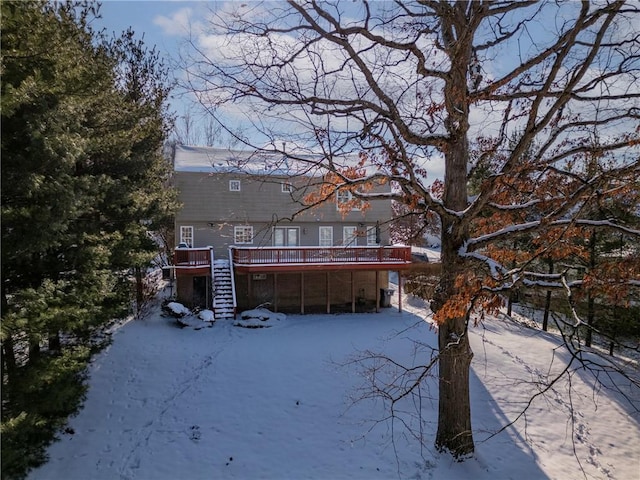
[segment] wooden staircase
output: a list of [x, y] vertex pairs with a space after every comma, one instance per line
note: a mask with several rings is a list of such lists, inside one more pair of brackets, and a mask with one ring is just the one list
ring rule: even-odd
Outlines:
[[213, 308], [214, 316], [215, 320], [235, 318], [235, 310], [233, 296], [233, 280], [229, 260], [217, 259], [213, 263], [213, 284], [212, 288]]

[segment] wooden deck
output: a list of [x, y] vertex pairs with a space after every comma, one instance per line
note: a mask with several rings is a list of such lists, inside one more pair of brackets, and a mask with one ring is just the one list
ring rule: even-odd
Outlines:
[[177, 248], [174, 252], [174, 266], [177, 276], [185, 275], [198, 276], [210, 275], [211, 271], [211, 252], [210, 248]]
[[312, 270], [397, 270], [407, 268], [411, 265], [411, 247], [253, 247], [231, 247], [234, 269], [239, 272], [290, 272]]
[[[242, 278], [246, 285], [245, 298], [251, 298], [253, 292], [260, 283], [260, 288], [273, 289], [268, 293], [273, 299], [273, 308], [278, 311], [280, 295], [284, 288], [299, 295], [299, 307], [301, 313], [305, 313], [305, 305], [316, 306], [317, 298], [309, 300], [310, 292], [305, 286], [305, 279], [313, 275], [314, 281], [323, 283], [326, 298], [322, 300], [327, 313], [332, 312], [332, 306], [339, 296], [343, 303], [347, 286], [350, 300], [351, 311], [355, 312], [358, 300], [358, 286], [355, 279], [359, 271], [366, 275], [376, 273], [373, 277], [368, 277], [373, 283], [373, 293], [369, 292], [367, 298], [374, 303], [376, 312], [380, 309], [381, 292], [388, 286], [386, 281], [382, 284], [383, 272], [388, 271], [400, 272], [409, 268], [412, 262], [411, 247], [400, 246], [374, 247], [242, 247], [232, 246], [230, 250], [232, 277], [236, 274], [241, 274], [234, 281]], [[174, 254], [174, 265], [176, 277], [186, 280], [190, 277], [207, 276], [212, 275], [211, 262], [221, 259], [213, 259], [212, 248], [177, 248]], [[288, 274], [289, 282], [294, 282], [297, 287], [281, 283], [279, 274]], [[339, 291], [332, 286], [335, 276], [341, 276]], [[402, 312], [402, 298], [398, 291], [398, 308]], [[265, 278], [263, 274], [272, 274], [270, 282], [262, 283]], [[264, 278], [255, 279], [257, 275]]]
[[[243, 247], [232, 246], [231, 251], [234, 271], [246, 273], [291, 272], [311, 270], [316, 271], [343, 270], [403, 270], [411, 265], [411, 247], [400, 246], [378, 247]], [[175, 250], [174, 265], [178, 275], [204, 275], [210, 270], [211, 257], [209, 248], [180, 248]]]

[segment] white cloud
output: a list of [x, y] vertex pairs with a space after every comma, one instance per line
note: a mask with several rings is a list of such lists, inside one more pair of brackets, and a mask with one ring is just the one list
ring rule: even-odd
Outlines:
[[153, 18], [153, 23], [161, 28], [165, 34], [173, 36], [184, 36], [192, 29], [191, 22], [193, 11], [191, 8], [186, 7], [178, 10], [169, 16], [159, 15]]

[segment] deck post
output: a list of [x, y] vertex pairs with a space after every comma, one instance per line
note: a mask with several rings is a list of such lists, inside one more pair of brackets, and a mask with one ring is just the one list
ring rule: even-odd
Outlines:
[[380, 293], [379, 274], [379, 270], [375, 270], [375, 277], [376, 289], [375, 287], [376, 295], [376, 313], [380, 313]]
[[402, 313], [402, 284], [403, 280], [402, 273], [399, 269], [397, 273], [398, 275], [398, 311]]
[[274, 274], [274, 311], [278, 313], [278, 274], [276, 271]]
[[355, 313], [356, 304], [355, 303], [355, 291], [354, 276], [354, 272], [352, 269], [350, 273], [351, 281], [351, 297], [352, 309], [352, 313]]
[[330, 273], [328, 270], [326, 273], [326, 300], [327, 302], [326, 307], [326, 311], [328, 315], [330, 312], [330, 302], [331, 304], [330, 297]]
[[301, 274], [300, 290], [301, 306], [301, 314], [305, 314], [304, 301], [304, 291], [305, 287], [304, 282], [304, 271], [302, 271]]

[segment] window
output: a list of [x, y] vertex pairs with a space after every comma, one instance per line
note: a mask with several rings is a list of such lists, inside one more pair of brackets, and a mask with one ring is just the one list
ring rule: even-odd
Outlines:
[[350, 190], [338, 190], [336, 194], [336, 205], [338, 210], [340, 210], [342, 205], [352, 202], [351, 210], [359, 210], [358, 206], [358, 202], [353, 195]]
[[293, 185], [287, 182], [283, 182], [281, 185], [281, 191], [284, 193], [289, 193], [293, 191]]
[[274, 246], [299, 246], [299, 227], [274, 227]]
[[357, 226], [343, 226], [343, 246], [357, 245]]
[[379, 234], [379, 230], [378, 232], [379, 227], [374, 226], [372, 227], [367, 227], [367, 245], [370, 246], [374, 246], [379, 244], [380, 243]]
[[186, 244], [190, 249], [193, 245], [193, 241], [194, 233], [193, 226], [180, 226], [180, 239], [179, 244]]
[[319, 226], [319, 246], [329, 247], [333, 245], [333, 226]]
[[249, 244], [253, 243], [253, 227], [244, 225], [242, 226], [234, 226], [234, 244]]
[[241, 189], [241, 184], [240, 180], [230, 180], [229, 183], [229, 191], [240, 191]]

